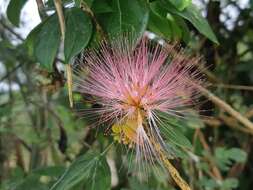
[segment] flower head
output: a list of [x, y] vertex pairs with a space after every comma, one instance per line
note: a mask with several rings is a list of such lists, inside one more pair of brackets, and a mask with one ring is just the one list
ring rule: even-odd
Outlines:
[[160, 125], [162, 121], [160, 117], [160, 113], [166, 114], [170, 117], [182, 117], [188, 113], [199, 93], [197, 86], [201, 84], [200, 75], [195, 66], [199, 59], [188, 56], [181, 50], [179, 51], [174, 45], [164, 44], [154, 44], [151, 40], [144, 38], [134, 47], [129, 40], [122, 38], [115, 42], [109, 43], [103, 43], [99, 49], [89, 51], [85, 54], [84, 61], [76, 75], [76, 83], [78, 91], [91, 96], [101, 107], [99, 108], [90, 109], [88, 113], [97, 113], [100, 117], [100, 122], [110, 122], [114, 139], [120, 142], [136, 148], [137, 159], [142, 158], [149, 160], [156, 155], [157, 150], [154, 145], [159, 144], [164, 147], [163, 135], [161, 133]]

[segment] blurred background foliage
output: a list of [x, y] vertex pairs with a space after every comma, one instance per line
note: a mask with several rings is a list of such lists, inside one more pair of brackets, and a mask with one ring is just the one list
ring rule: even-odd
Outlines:
[[[124, 148], [116, 144], [111, 145], [112, 137], [92, 127], [89, 121], [85, 118], [80, 118], [79, 113], [69, 107], [64, 64], [75, 63], [75, 56], [81, 58], [81, 51], [85, 48], [92, 48], [103, 38], [113, 38], [118, 34], [127, 32], [134, 33], [136, 38], [148, 31], [150, 36], [158, 40], [178, 41], [193, 54], [202, 55], [206, 62], [199, 66], [206, 75], [210, 86], [210, 90], [229, 104], [236, 110], [249, 119], [253, 120], [253, 21], [253, 0], [201, 0], [197, 1], [185, 0], [64, 0], [36, 0], [41, 22], [26, 36], [22, 35], [22, 30], [17, 30], [23, 25], [20, 14], [27, 0], [11, 0], [4, 3], [8, 5], [6, 11], [0, 13], [0, 151], [0, 190], [76, 190], [89, 189], [106, 190], [111, 189], [120, 190], [153, 190], [178, 189], [165, 171], [158, 172], [152, 171], [146, 179], [139, 180], [129, 168], [128, 157]], [[253, 130], [242, 125], [233, 117], [228, 114], [220, 107], [215, 107], [211, 101], [206, 101], [202, 108], [210, 111], [203, 113], [211, 117], [204, 120], [199, 118], [185, 121], [175, 121], [176, 125], [180, 125], [183, 133], [193, 145], [187, 151], [175, 149], [179, 158], [174, 159], [173, 163], [194, 190], [227, 190], [232, 189], [251, 190], [253, 185]], [[61, 40], [61, 30], [55, 7], [59, 4], [63, 10], [65, 21], [65, 39]], [[181, 136], [174, 136], [175, 143], [187, 146], [188, 141], [182, 141]], [[74, 100], [82, 101], [82, 97], [74, 92]]]

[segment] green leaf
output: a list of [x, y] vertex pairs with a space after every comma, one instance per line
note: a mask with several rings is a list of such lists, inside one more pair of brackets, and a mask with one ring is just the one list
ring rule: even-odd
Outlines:
[[11, 0], [9, 4], [8, 3], [7, 12], [7, 17], [12, 24], [18, 27], [19, 26], [20, 18], [20, 14], [23, 7], [27, 1], [28, 0]]
[[187, 148], [192, 149], [192, 146], [190, 142], [177, 127], [171, 125], [167, 123], [166, 125], [161, 125], [161, 131], [163, 135], [164, 133], [165, 138], [172, 143], [181, 147], [182, 148]]
[[31, 172], [34, 174], [44, 176], [56, 177], [60, 176], [64, 171], [66, 169], [62, 166], [47, 166], [49, 167], [45, 167], [37, 169]]
[[30, 54], [32, 53], [35, 57], [41, 64], [41, 65], [49, 70], [50, 70], [53, 62], [56, 56], [58, 48], [60, 41], [60, 33], [58, 19], [56, 14], [54, 14], [46, 19], [45, 21], [40, 24], [35, 28], [31, 31], [26, 40], [27, 47]]
[[221, 188], [223, 190], [229, 190], [237, 188], [239, 184], [238, 180], [235, 178], [229, 178], [225, 179], [222, 183]]
[[182, 34], [182, 38], [185, 43], [188, 43], [190, 39], [190, 31], [186, 23], [185, 24], [185, 20], [184, 20], [180, 17], [176, 15], [174, 15], [175, 22], [176, 22], [179, 27], [180, 29], [181, 27]]
[[65, 36], [64, 49], [65, 59], [66, 63], [69, 63], [70, 59], [77, 54], [84, 48], [88, 45], [90, 39], [92, 34], [92, 23], [90, 17], [79, 8], [72, 8], [66, 12], [66, 31]]
[[33, 57], [35, 56], [34, 53], [35, 42], [38, 34], [42, 26], [42, 24], [40, 24], [31, 31], [25, 40], [24, 43], [27, 48], [28, 54], [29, 56]]
[[70, 166], [58, 180], [51, 188], [50, 190], [68, 190], [70, 189], [82, 181], [86, 181], [86, 185], [88, 185], [89, 189], [92, 190], [98, 189], [105, 190], [110, 189], [110, 171], [109, 167], [106, 162], [105, 157], [102, 156], [94, 153], [89, 152], [85, 154], [80, 157], [70, 165]]
[[195, 28], [202, 34], [214, 42], [218, 44], [218, 41], [209, 24], [206, 19], [202, 16], [200, 11], [198, 9], [194, 4], [191, 4], [188, 6], [182, 11], [180, 11], [175, 8], [174, 8], [172, 4], [166, 1], [164, 5], [160, 5], [163, 6], [165, 6], [167, 10], [171, 13], [179, 16], [182, 17], [192, 23]]
[[182, 11], [183, 10], [191, 4], [191, 0], [166, 0], [168, 1], [172, 4], [180, 11]]
[[149, 30], [153, 32], [162, 37], [164, 37], [168, 39], [170, 39], [172, 34], [171, 33], [171, 27], [169, 21], [165, 18], [164, 18], [159, 15], [158, 15], [152, 11], [151, 10], [150, 14], [148, 26]]
[[99, 161], [98, 161], [96, 166], [94, 167], [93, 168], [91, 172], [91, 178], [87, 180], [87, 181], [85, 184], [86, 188], [92, 190], [98, 190], [96, 189], [103, 190], [107, 190], [111, 189], [111, 182], [110, 169], [107, 163], [105, 158], [103, 157], [101, 157]]
[[47, 190], [48, 188], [45, 184], [41, 183], [39, 179], [39, 176], [35, 175], [28, 175], [27, 177], [23, 179], [24, 180], [13, 189], [16, 190], [35, 190], [33, 189], [40, 190]]
[[94, 0], [94, 2], [92, 4], [91, 8], [93, 12], [97, 14], [102, 13], [106, 13], [113, 12], [113, 11], [112, 7], [107, 3], [109, 2], [98, 0]]
[[223, 147], [219, 147], [215, 149], [215, 160], [218, 165], [221, 169], [225, 171], [228, 170], [233, 161], [241, 163], [245, 162], [247, 158], [247, 153], [241, 149], [237, 148], [235, 148], [227, 149]]
[[166, 18], [167, 19], [168, 19], [171, 25], [171, 29], [173, 38], [176, 39], [180, 39], [182, 36], [182, 31], [178, 24], [177, 23], [174, 17], [169, 13], [167, 13]]
[[131, 190], [150, 190], [150, 186], [149, 188], [148, 184], [142, 183], [140, 181], [139, 182], [137, 178], [133, 177], [129, 179], [129, 185]]
[[199, 180], [199, 184], [203, 187], [205, 187], [205, 189], [212, 190], [218, 187], [219, 187], [219, 186], [216, 181], [212, 179], [208, 179], [208, 178], [204, 176]]
[[160, 118], [162, 122], [161, 121], [160, 128], [161, 132], [165, 137], [168, 141], [182, 148], [187, 148], [192, 149], [192, 146], [190, 142], [183, 134], [180, 130], [179, 128], [180, 128], [175, 121], [171, 120], [170, 116], [167, 114], [161, 112], [159, 113], [158, 114], [159, 119]]
[[189, 35], [190, 33], [188, 28], [186, 24], [182, 18], [174, 14], [168, 13], [167, 9], [158, 2], [154, 2], [150, 3], [150, 8], [151, 8], [149, 21], [148, 26], [149, 30], [157, 34], [162, 37], [166, 37], [164, 38], [179, 40], [177, 39], [183, 38], [184, 41], [187, 42], [189, 41]]
[[128, 33], [132, 34], [137, 38], [141, 36], [144, 32], [146, 28], [148, 21], [149, 10], [147, 4], [145, 0], [113, 0], [108, 2], [110, 7], [112, 8], [113, 12], [107, 13], [98, 14], [96, 15], [99, 22], [102, 26], [103, 30], [108, 34], [110, 38], [114, 38], [119, 35], [123, 33]]

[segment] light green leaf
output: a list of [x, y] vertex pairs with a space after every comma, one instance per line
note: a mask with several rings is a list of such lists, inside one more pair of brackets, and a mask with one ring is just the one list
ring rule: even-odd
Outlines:
[[110, 189], [110, 172], [109, 167], [106, 162], [105, 157], [102, 156], [94, 153], [89, 152], [85, 154], [80, 157], [70, 165], [70, 166], [64, 173], [51, 188], [50, 190], [68, 190], [70, 189], [79, 183], [83, 181], [85, 182], [86, 180], [88, 186], [90, 190], [100, 189], [102, 190], [106, 190]]
[[7, 17], [12, 24], [18, 27], [19, 26], [20, 18], [20, 14], [23, 7], [27, 1], [28, 0], [11, 0], [9, 4], [8, 3], [7, 12]]
[[191, 0], [166, 0], [168, 1], [172, 4], [180, 11], [182, 11], [183, 10], [191, 4]]
[[130, 33], [134, 35], [134, 37], [138, 38], [142, 35], [146, 28], [148, 21], [149, 10], [147, 4], [145, 0], [113, 0], [108, 2], [110, 7], [112, 8], [113, 12], [107, 13], [98, 14], [96, 15], [100, 24], [101, 24], [104, 31], [108, 34], [110, 38], [114, 38], [119, 35], [123, 33]]
[[64, 49], [65, 59], [66, 63], [69, 63], [70, 59], [77, 54], [84, 48], [87, 46], [92, 34], [92, 23], [90, 17], [80, 9], [78, 8], [72, 8], [66, 12], [66, 32], [65, 36]]
[[221, 188], [223, 190], [229, 190], [237, 188], [239, 184], [239, 181], [235, 178], [229, 178], [225, 179], [222, 183]]
[[228, 170], [232, 163], [232, 161], [238, 162], [241, 163], [245, 162], [247, 158], [247, 156], [246, 152], [241, 149], [237, 148], [235, 148], [227, 149], [223, 147], [219, 147], [215, 149], [215, 160], [218, 165], [221, 169], [225, 171]]

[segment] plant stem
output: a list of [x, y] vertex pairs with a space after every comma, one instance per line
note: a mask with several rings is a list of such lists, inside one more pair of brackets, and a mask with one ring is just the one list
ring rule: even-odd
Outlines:
[[72, 81], [73, 83], [72, 78], [72, 73], [71, 66], [70, 64], [66, 64], [67, 81], [68, 88], [69, 100], [70, 106], [72, 109], [73, 105], [73, 101], [72, 86]]
[[173, 179], [180, 188], [182, 190], [191, 190], [191, 189], [187, 182], [182, 178], [177, 170], [171, 163], [167, 157], [164, 153], [160, 145], [153, 140], [151, 138], [151, 141], [154, 145], [155, 149], [159, 155], [160, 158], [166, 168], [170, 174]]
[[56, 10], [59, 20], [60, 27], [62, 38], [63, 41], [65, 37], [65, 23], [64, 16], [62, 8], [62, 1], [60, 0], [54, 0], [54, 2]]

